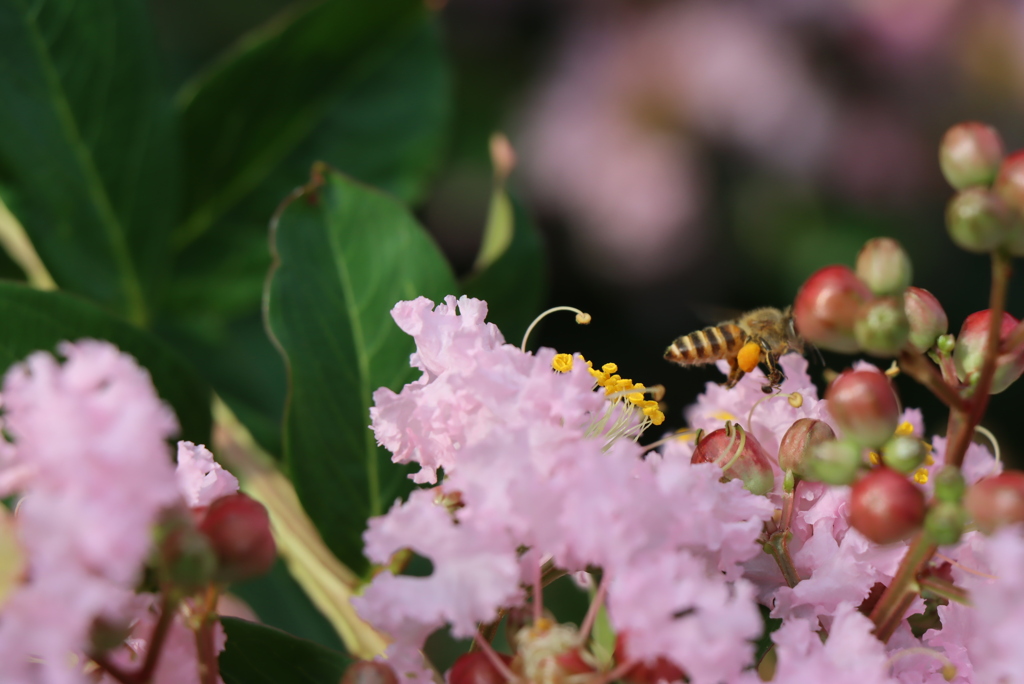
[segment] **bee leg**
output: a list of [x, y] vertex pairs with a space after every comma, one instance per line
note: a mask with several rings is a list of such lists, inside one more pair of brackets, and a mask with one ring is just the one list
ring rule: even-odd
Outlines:
[[764, 362], [767, 384], [762, 386], [762, 391], [767, 394], [774, 392], [786, 379], [785, 373], [778, 364], [778, 360], [774, 353], [769, 349], [765, 347], [764, 352], [765, 361]]
[[738, 365], [738, 361], [736, 357], [733, 357], [728, 359], [730, 369], [728, 377], [725, 383], [723, 383], [724, 387], [728, 389], [732, 388], [741, 380], [745, 373]]

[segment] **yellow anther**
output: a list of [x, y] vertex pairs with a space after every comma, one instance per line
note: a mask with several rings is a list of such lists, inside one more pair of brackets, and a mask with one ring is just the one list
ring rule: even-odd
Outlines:
[[897, 428], [894, 435], [901, 436], [911, 436], [914, 432], [914, 428], [912, 424], [908, 421], [903, 421]]
[[899, 375], [901, 371], [896, 361], [893, 361], [890, 367], [883, 372], [889, 378], [894, 378]]
[[644, 409], [653, 408], [658, 408], [658, 402], [651, 400], [645, 400], [641, 405]]
[[589, 361], [588, 363], [588, 371], [594, 378], [598, 380], [599, 384], [601, 380], [605, 377], [605, 374], [600, 371], [596, 370], [589, 366]]
[[535, 632], [545, 632], [549, 630], [554, 624], [554, 623], [551, 619], [543, 617], [539, 617], [534, 623], [533, 628]]
[[796, 408], [800, 408], [803, 403], [803, 398], [801, 394], [797, 392], [794, 392], [788, 395], [788, 402], [792, 407]]
[[577, 314], [575, 319], [577, 323], [583, 325], [587, 325], [591, 322], [592, 318], [590, 314], [585, 312], [581, 312]]
[[552, 368], [556, 371], [562, 373], [570, 371], [573, 367], [573, 359], [571, 355], [562, 353], [564, 354], [556, 354], [552, 361]]
[[648, 388], [642, 383], [635, 383], [633, 387], [636, 391], [641, 392], [646, 392], [644, 391]]
[[641, 405], [644, 401], [644, 395], [639, 392], [635, 392], [627, 395], [626, 399], [635, 405]]
[[872, 450], [869, 454], [869, 460], [872, 465], [878, 465], [880, 462], [880, 455]]
[[657, 406], [643, 408], [644, 415], [651, 419], [651, 422], [655, 425], [659, 425], [663, 422], [665, 417], [664, 415]]
[[732, 414], [728, 412], [724, 411], [718, 411], [713, 413], [711, 417], [722, 421], [730, 421], [737, 422], [738, 418]]
[[737, 358], [737, 363], [740, 369], [746, 372], [751, 372], [756, 368], [760, 360], [761, 352], [761, 348], [756, 342], [748, 342], [740, 349]]
[[921, 484], [925, 484], [928, 482], [929, 478], [928, 470], [925, 468], [919, 468], [914, 474], [913, 478], [916, 483]]
[[602, 366], [603, 371], [609, 374], [613, 374], [617, 372], [618, 368], [615, 363], [607, 363]]

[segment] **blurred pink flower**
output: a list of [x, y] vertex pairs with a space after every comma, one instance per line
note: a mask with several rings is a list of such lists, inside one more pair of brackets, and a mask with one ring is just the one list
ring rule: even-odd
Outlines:
[[216, 463], [211, 452], [204, 446], [185, 441], [179, 441], [177, 451], [177, 465], [176, 474], [179, 489], [187, 505], [191, 508], [204, 507], [221, 497], [237, 492], [239, 487], [238, 479]]
[[789, 42], [752, 12], [718, 3], [666, 3], [646, 12], [629, 9], [606, 11], [584, 19], [566, 41], [561, 60], [531, 109], [522, 136], [522, 159], [536, 196], [568, 218], [586, 265], [610, 279], [648, 280], [678, 269], [700, 256], [704, 236], [696, 224], [703, 211], [703, 184], [696, 136], [709, 137], [745, 149], [784, 171], [804, 176], [818, 167], [831, 124], [830, 107]]
[[67, 665], [72, 653], [86, 648], [93, 623], [99, 617], [117, 618], [131, 597], [151, 545], [151, 528], [162, 510], [180, 500], [166, 440], [178, 429], [173, 412], [158, 398], [148, 372], [111, 344], [92, 340], [60, 344], [63, 364], [46, 352], [37, 352], [9, 370], [4, 380], [5, 428], [13, 439], [15, 452], [4, 467], [21, 469], [17, 523], [19, 537], [29, 559], [28, 580], [12, 593], [0, 609], [0, 680], [57, 684], [84, 681], [81, 674]]
[[[185, 617], [179, 610], [171, 623], [166, 636], [151, 680], [146, 680], [152, 684], [201, 684], [195, 631], [187, 625]], [[125, 645], [109, 653], [107, 657], [112, 664], [128, 672], [136, 671], [147, 656], [148, 641], [152, 636], [159, 617], [159, 598], [151, 594], [141, 594], [133, 597], [130, 616], [133, 620], [131, 631]], [[222, 652], [226, 645], [226, 635], [220, 621], [215, 621], [213, 628], [213, 645], [216, 653]], [[101, 684], [116, 684], [116, 679], [106, 675], [100, 680]], [[216, 681], [223, 684], [223, 679], [218, 676]]]

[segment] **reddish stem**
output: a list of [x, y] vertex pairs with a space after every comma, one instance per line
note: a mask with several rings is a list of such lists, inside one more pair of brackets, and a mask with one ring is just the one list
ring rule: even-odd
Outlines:
[[197, 651], [201, 684], [217, 684], [219, 677], [219, 667], [218, 656], [214, 643], [214, 627], [218, 620], [215, 610], [218, 594], [217, 587], [211, 584], [208, 588], [204, 600], [200, 626], [196, 634]]
[[172, 622], [177, 610], [177, 601], [171, 598], [171, 591], [165, 590], [162, 597], [159, 617], [147, 646], [146, 658], [141, 669], [137, 675], [138, 681], [145, 683], [149, 681], [153, 674], [157, 665], [162, 648]]
[[123, 670], [106, 659], [105, 655], [93, 655], [89, 657], [105, 672], [111, 677], [122, 684], [140, 684], [140, 681], [135, 673], [130, 673]]
[[899, 357], [899, 366], [902, 371], [930, 390], [951, 409], [962, 411], [966, 410], [967, 404], [960, 396], [956, 389], [947, 383], [934, 365], [927, 360], [924, 355], [918, 354], [912, 351], [904, 350]]

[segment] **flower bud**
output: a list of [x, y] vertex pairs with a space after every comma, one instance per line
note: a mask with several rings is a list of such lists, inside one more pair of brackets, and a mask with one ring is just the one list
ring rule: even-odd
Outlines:
[[936, 545], [944, 546], [958, 543], [966, 525], [966, 513], [959, 504], [939, 501], [926, 514], [924, 525], [925, 529]]
[[943, 175], [950, 184], [958, 190], [974, 186], [989, 186], [997, 175], [1004, 152], [1003, 143], [999, 134], [994, 128], [979, 122], [964, 122], [951, 127], [944, 136], [940, 145], [939, 160]]
[[856, 340], [861, 349], [875, 356], [890, 357], [898, 355], [908, 339], [910, 329], [902, 298], [885, 297], [866, 302], [861, 308], [854, 328]]
[[940, 501], [955, 503], [960, 503], [963, 499], [966, 489], [966, 483], [959, 467], [948, 465], [941, 468], [933, 477], [934, 491], [935, 498]]
[[271, 533], [268, 515], [265, 506], [240, 492], [216, 499], [209, 507], [199, 529], [209, 539], [218, 563], [217, 577], [223, 581], [237, 581], [254, 577], [266, 573], [273, 565], [276, 558], [276, 546]]
[[805, 479], [821, 482], [832, 485], [844, 485], [852, 483], [863, 466], [862, 449], [858, 444], [844, 440], [823, 441], [812, 449], [811, 456], [805, 463]]
[[[664, 657], [660, 657], [651, 663], [639, 662], [620, 678], [629, 684], [656, 684], [660, 682], [674, 682], [682, 679], [686, 676], [684, 671]], [[617, 635], [615, 647], [615, 661], [619, 664], [629, 661], [627, 636], [624, 632]]]
[[783, 437], [780, 444], [778, 460], [783, 471], [790, 472], [802, 477], [805, 472], [805, 466], [815, 447], [824, 442], [836, 440], [835, 434], [830, 426], [822, 421], [809, 418], [801, 418], [792, 424]]
[[[507, 684], [504, 676], [495, 666], [487, 655], [480, 651], [473, 651], [459, 657], [452, 666], [447, 678], [448, 684]], [[513, 661], [509, 656], [502, 654], [495, 654], [507, 665]]]
[[908, 287], [904, 294], [904, 309], [909, 325], [909, 334], [908, 339], [910, 346], [918, 352], [923, 353], [935, 345], [938, 337], [946, 333], [948, 329], [948, 318], [938, 299], [928, 291], [918, 287]]
[[877, 467], [852, 486], [849, 521], [853, 528], [875, 543], [886, 544], [902, 540], [919, 528], [925, 518], [925, 498], [922, 492], [905, 477], [886, 467]]
[[347, 668], [340, 684], [398, 684], [398, 678], [392, 667], [383, 662], [361, 660], [353, 663]]
[[[970, 315], [965, 319], [956, 342], [953, 355], [958, 378], [969, 385], [974, 385], [978, 380], [983, 362], [991, 317], [990, 310], [984, 310]], [[1005, 390], [1024, 373], [1024, 343], [1015, 349], [997, 356], [995, 372], [989, 394], [996, 394]], [[1004, 312], [1000, 336], [1000, 340], [1006, 340], [1019, 321], [1011, 315]]]
[[912, 282], [912, 265], [908, 256], [900, 244], [892, 238], [883, 237], [869, 240], [859, 252], [856, 263], [856, 274], [870, 289], [875, 294], [881, 296], [899, 296]]
[[999, 248], [1010, 240], [1012, 217], [1004, 201], [997, 195], [983, 188], [971, 188], [960, 192], [948, 204], [946, 215], [947, 230], [953, 242], [963, 249], [977, 253], [987, 253]]
[[1024, 213], [1024, 149], [1010, 155], [1001, 163], [994, 185], [994, 189], [1007, 206], [1019, 213]]
[[887, 378], [880, 372], [864, 370], [843, 372], [826, 390], [828, 409], [845, 438], [867, 447], [878, 448], [892, 437], [898, 425], [900, 413], [899, 405]]
[[794, 304], [794, 316], [797, 332], [806, 340], [824, 349], [848, 353], [857, 351], [858, 347], [854, 334], [854, 326], [861, 305], [872, 297], [870, 289], [847, 266], [835, 265], [823, 268], [814, 273], [800, 288]]
[[1015, 523], [1024, 522], [1024, 471], [1007, 471], [993, 477], [984, 479], [972, 485], [968, 488], [963, 501], [965, 509], [980, 531], [986, 534], [990, 534], [1001, 527]]
[[754, 437], [740, 426], [727, 422], [725, 428], [716, 430], [703, 437], [697, 445], [691, 459], [691, 463], [715, 463], [723, 469], [723, 480], [740, 479], [747, 490], [756, 495], [766, 494], [774, 489], [774, 473], [767, 453]]
[[882, 449], [881, 459], [886, 466], [902, 474], [909, 474], [915, 471], [925, 460], [927, 452], [923, 444], [919, 439], [909, 436], [895, 436], [886, 442]]
[[207, 537], [197, 529], [189, 527], [180, 527], [171, 531], [164, 540], [162, 548], [163, 568], [163, 580], [170, 583], [184, 592], [191, 593], [205, 587], [215, 576], [217, 569], [217, 558]]
[[1009, 237], [1006, 244], [1007, 251], [1014, 256], [1024, 256], [1024, 151], [1018, 151], [1007, 158], [1003, 163], [995, 183], [994, 189], [1014, 215], [1009, 228]]

